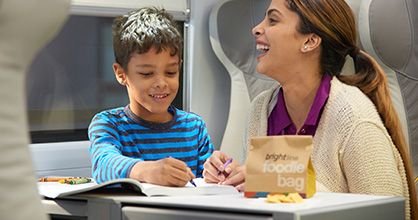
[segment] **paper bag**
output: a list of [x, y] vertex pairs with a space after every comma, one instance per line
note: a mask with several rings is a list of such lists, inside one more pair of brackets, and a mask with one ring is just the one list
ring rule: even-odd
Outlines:
[[313, 148], [313, 140], [311, 135], [284, 135], [278, 136], [255, 137], [250, 139], [250, 148], [246, 164], [246, 176], [244, 193], [245, 197], [265, 197], [270, 193], [299, 193], [304, 198], [308, 198], [314, 195], [316, 191], [315, 178], [314, 170], [310, 160], [310, 154]]

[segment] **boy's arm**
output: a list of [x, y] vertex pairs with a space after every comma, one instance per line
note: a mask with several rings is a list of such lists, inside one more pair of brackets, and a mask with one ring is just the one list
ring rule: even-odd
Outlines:
[[93, 118], [93, 119], [89, 127], [88, 135], [91, 143], [89, 151], [90, 151], [92, 163], [92, 174], [96, 182], [100, 183], [119, 178], [128, 178], [132, 167], [138, 162], [143, 160], [140, 159], [136, 159], [121, 155], [122, 146], [119, 140], [119, 135], [116, 126], [112, 123], [104, 118], [97, 116]]
[[152, 161], [144, 161], [136, 163], [133, 167], [130, 173], [129, 177], [137, 180], [143, 182], [166, 186], [182, 186], [186, 185], [189, 180], [195, 178], [194, 174], [191, 171], [183, 161], [173, 158], [165, 158], [160, 160]]
[[203, 165], [207, 159], [211, 156], [214, 151], [214, 147], [210, 138], [209, 134], [208, 134], [206, 126], [203, 120], [202, 119], [202, 124], [200, 128], [199, 140], [199, 148], [198, 153], [199, 151], [198, 160], [198, 164], [196, 173], [196, 177], [202, 177], [203, 172], [204, 168]]

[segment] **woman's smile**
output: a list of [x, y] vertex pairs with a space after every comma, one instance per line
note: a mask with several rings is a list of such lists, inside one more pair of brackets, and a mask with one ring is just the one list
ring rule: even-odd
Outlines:
[[258, 41], [256, 41], [256, 49], [265, 53], [260, 54], [257, 58], [258, 58], [258, 61], [261, 57], [265, 56], [270, 49], [270, 46], [262, 42]]

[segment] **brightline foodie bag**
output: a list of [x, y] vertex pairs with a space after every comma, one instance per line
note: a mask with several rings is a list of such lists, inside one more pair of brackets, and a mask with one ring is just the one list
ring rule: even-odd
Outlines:
[[311, 135], [282, 135], [278, 136], [252, 137], [250, 141], [250, 148], [246, 164], [246, 177], [244, 193], [245, 197], [265, 197], [270, 193], [292, 193], [297, 192], [304, 198], [308, 198], [312, 196], [316, 193], [315, 176], [314, 170], [310, 159], [310, 155], [313, 148], [313, 140]]

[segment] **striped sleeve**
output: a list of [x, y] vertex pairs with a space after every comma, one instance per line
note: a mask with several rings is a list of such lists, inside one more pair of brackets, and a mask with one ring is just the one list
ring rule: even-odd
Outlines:
[[214, 150], [214, 148], [211, 140], [207, 131], [207, 129], [203, 119], [201, 119], [201, 123], [199, 135], [199, 144], [198, 153], [199, 151], [198, 160], [198, 164], [196, 173], [196, 177], [202, 177], [203, 169], [204, 171], [203, 165], [207, 159], [211, 156]]
[[89, 127], [88, 133], [91, 144], [89, 150], [91, 155], [92, 165], [92, 175], [96, 182], [100, 183], [119, 178], [128, 178], [131, 170], [135, 163], [143, 160], [136, 158], [136, 159], [124, 156], [121, 153], [122, 148], [119, 133], [115, 124], [106, 117], [106, 114], [100, 113], [94, 117]]

